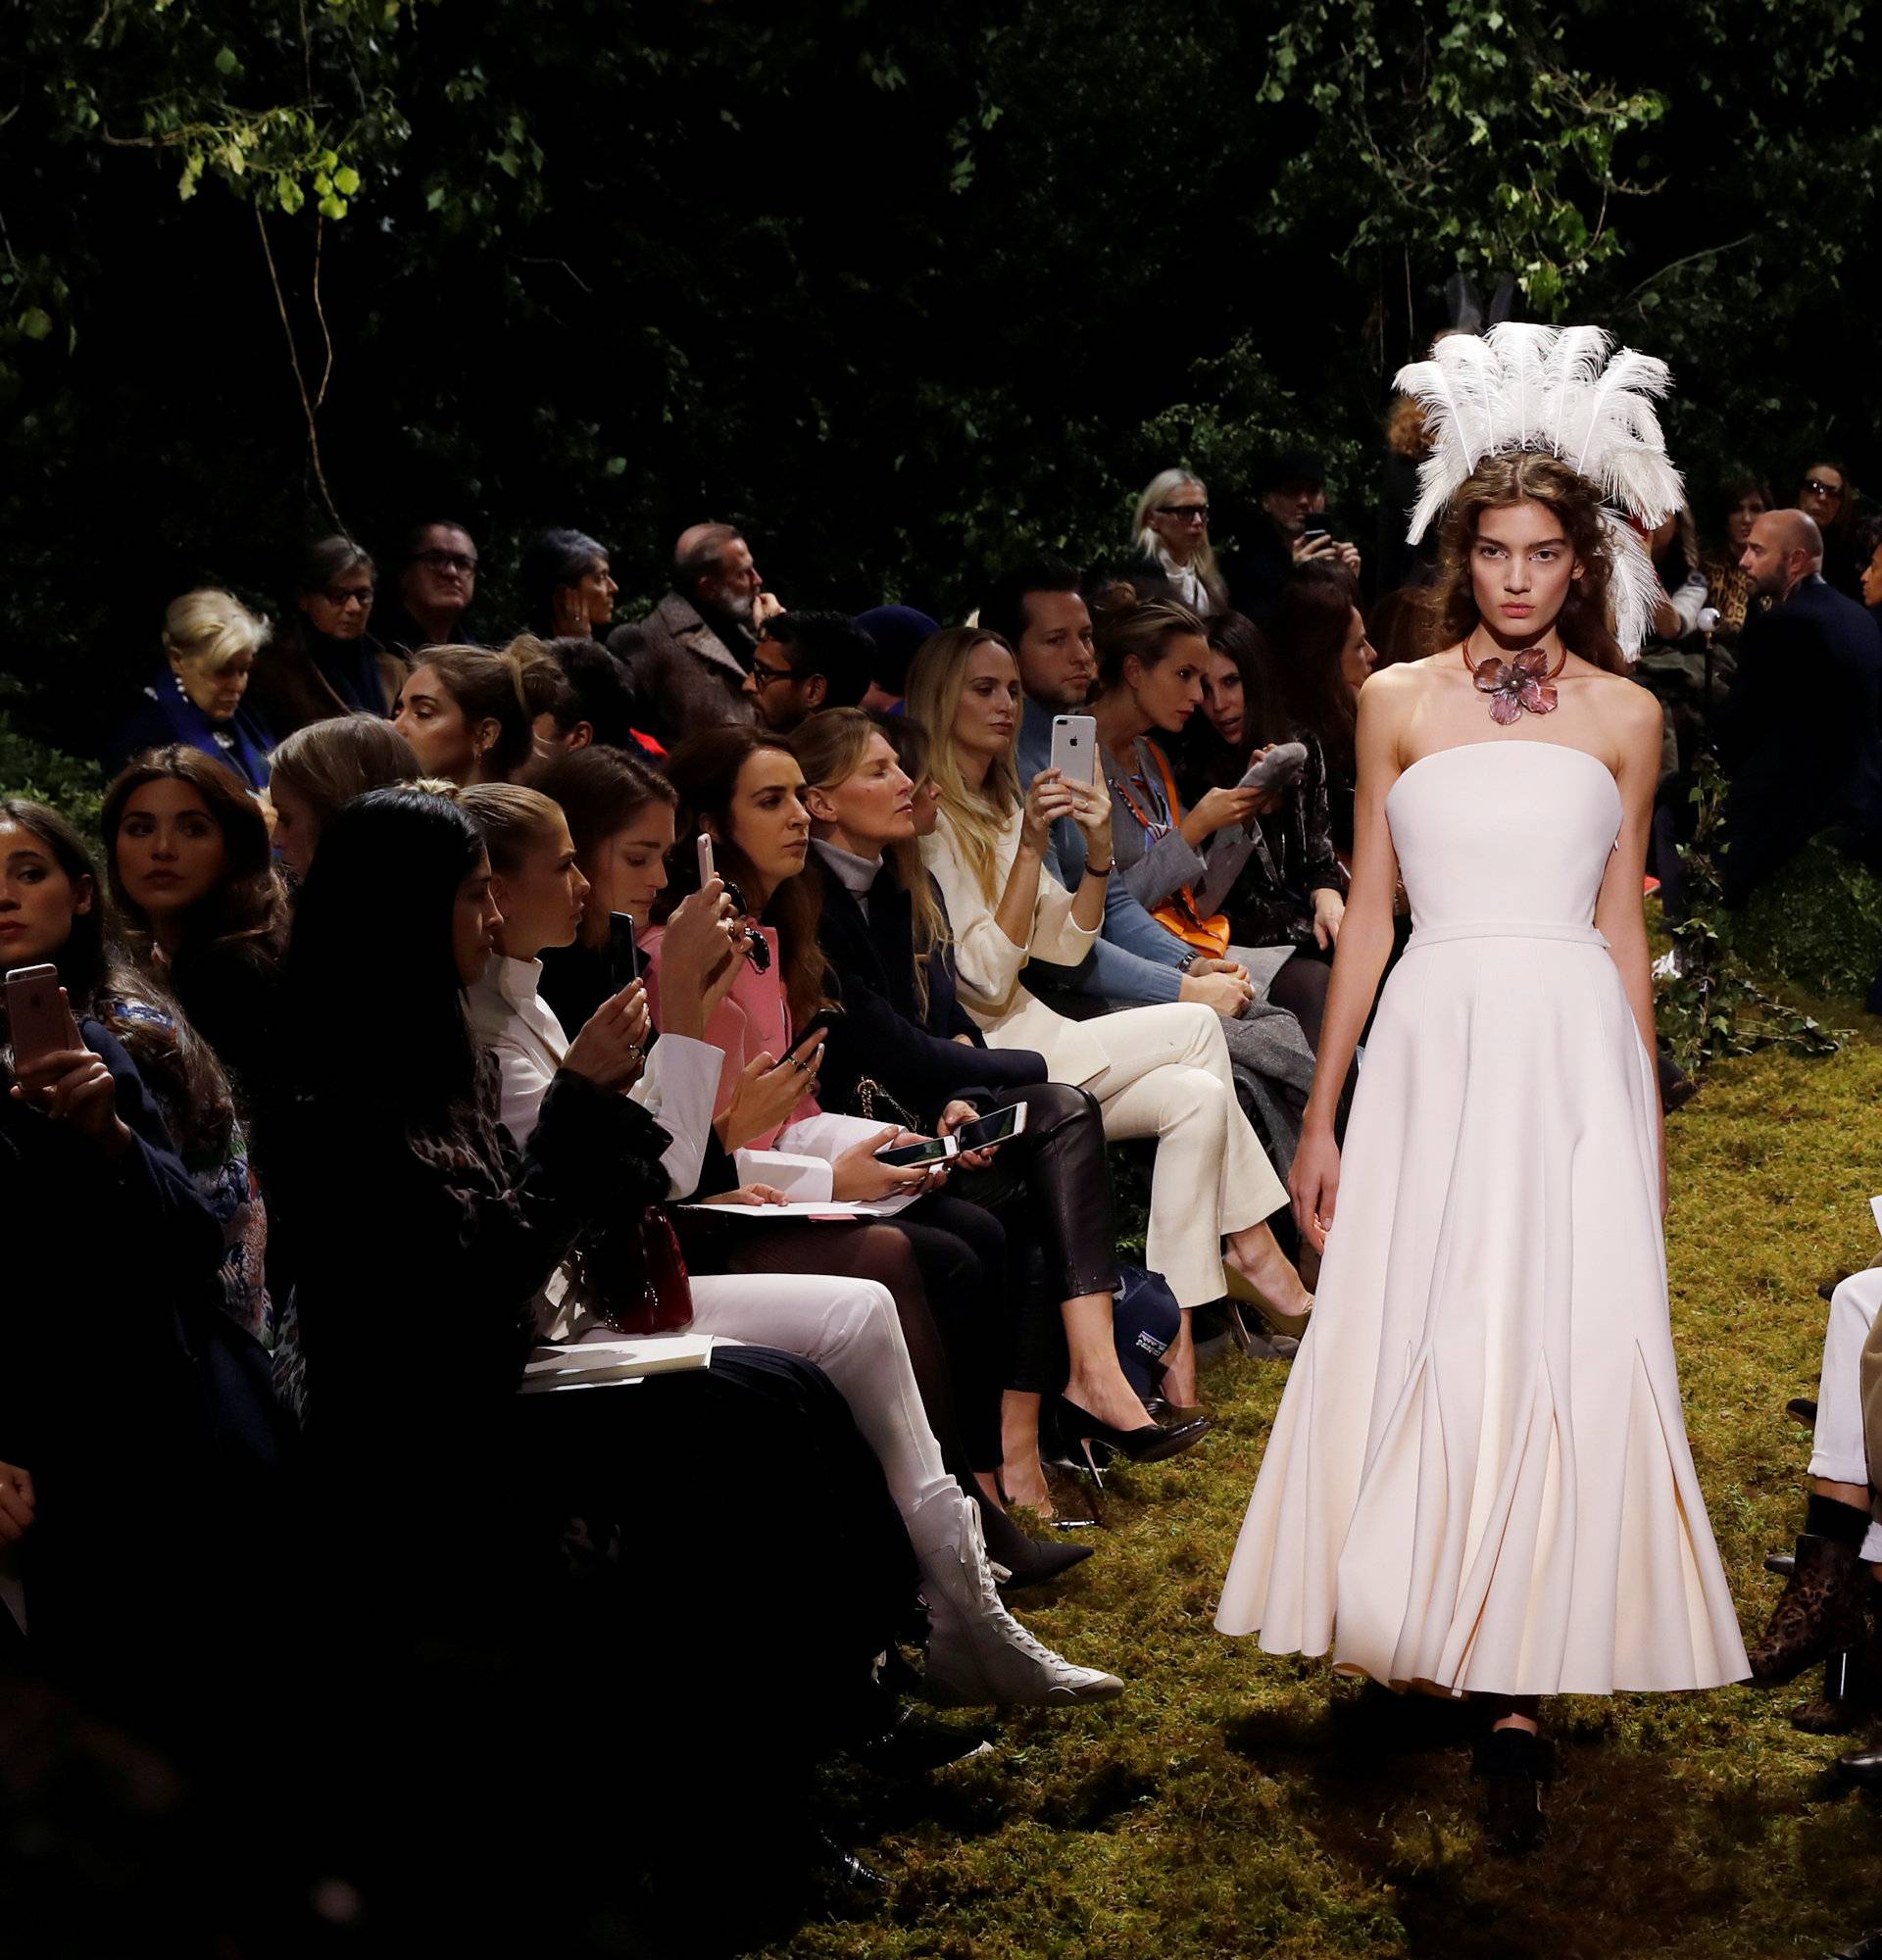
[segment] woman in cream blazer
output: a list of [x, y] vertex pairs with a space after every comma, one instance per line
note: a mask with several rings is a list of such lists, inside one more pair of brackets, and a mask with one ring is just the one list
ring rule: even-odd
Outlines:
[[[1186, 1309], [1221, 1296], [1223, 1253], [1279, 1316], [1305, 1314], [1312, 1300], [1264, 1220], [1287, 1203], [1286, 1192], [1237, 1104], [1220, 1019], [1205, 1005], [1174, 1004], [1127, 1009], [1080, 1022], [1063, 1017], [1027, 992], [1021, 976], [1028, 957], [1076, 966], [1098, 936], [1113, 855], [1108, 795], [1046, 771], [1022, 795], [1014, 760], [1021, 699], [1016, 664], [1004, 640], [977, 628], [944, 630], [924, 644], [909, 673], [908, 713], [929, 730], [940, 814], [922, 854], [943, 894], [954, 943], [962, 1000], [991, 1046], [1026, 1048], [1045, 1054], [1053, 1079], [1085, 1089], [1099, 1102], [1109, 1138], [1158, 1137], [1146, 1255]], [[1075, 894], [1044, 873], [1050, 824], [1065, 813], [1074, 816], [1087, 837], [1086, 869]], [[1186, 1313], [1183, 1336], [1167, 1362], [1166, 1392], [1173, 1404], [1194, 1402], [1194, 1356]]]

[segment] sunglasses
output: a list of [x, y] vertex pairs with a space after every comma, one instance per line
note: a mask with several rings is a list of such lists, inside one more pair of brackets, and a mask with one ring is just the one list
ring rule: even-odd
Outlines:
[[1159, 514], [1186, 521], [1197, 521], [1207, 524], [1212, 509], [1207, 503], [1193, 506], [1172, 506], [1156, 507]]
[[1802, 487], [1805, 491], [1832, 501], [1840, 501], [1845, 494], [1843, 487], [1830, 485], [1814, 477], [1805, 480]]

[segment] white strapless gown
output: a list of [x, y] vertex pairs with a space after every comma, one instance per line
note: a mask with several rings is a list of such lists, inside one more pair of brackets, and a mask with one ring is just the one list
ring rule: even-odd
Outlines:
[[1416, 929], [1383, 993], [1356, 1096], [1314, 1311], [1276, 1416], [1227, 1578], [1215, 1626], [1273, 1651], [1322, 1655], [1382, 1682], [1511, 1695], [1708, 1688], [1748, 1676], [1746, 1654], [1685, 1435], [1669, 1324], [1656, 1165], [1657, 1081], [1606, 943], [1589, 921], [1622, 814], [1616, 783], [1599, 759], [1549, 740], [1483, 739], [1420, 759], [1392, 786], [1386, 808]]

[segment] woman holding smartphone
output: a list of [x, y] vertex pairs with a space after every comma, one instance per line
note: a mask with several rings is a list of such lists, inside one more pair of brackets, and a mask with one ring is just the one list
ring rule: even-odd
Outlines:
[[[1005, 641], [976, 627], [946, 630], [927, 642], [911, 669], [908, 712], [929, 728], [942, 811], [922, 854], [941, 888], [951, 927], [964, 1003], [992, 1047], [1032, 1049], [1044, 1054], [1054, 1078], [1088, 1090], [1102, 1109], [1108, 1138], [1158, 1137], [1146, 1259], [1189, 1309], [1223, 1294], [1223, 1248], [1283, 1332], [1309, 1310], [1312, 1298], [1264, 1220], [1285, 1203], [1285, 1192], [1237, 1104], [1220, 1019], [1208, 1008], [1180, 1004], [1129, 1009], [1077, 1023], [1059, 1015], [1030, 994], [1019, 977], [1029, 956], [1076, 965], [1100, 926], [1113, 853], [1110, 802], [1091, 786], [1066, 784], [1047, 769], [1022, 793], [1015, 760], [1020, 692], [1016, 664]], [[1044, 857], [1051, 822], [1061, 813], [1074, 816], [1088, 841], [1084, 875], [1074, 895], [1045, 875]], [[1166, 1362], [1166, 1398], [1179, 1407], [1195, 1400], [1194, 1351], [1187, 1325]]]
[[[1025, 1703], [1101, 1699], [1121, 1690], [1114, 1678], [1067, 1664], [1025, 1635], [998, 1599], [974, 1506], [943, 1466], [888, 1292], [870, 1280], [804, 1272], [693, 1276], [691, 1332], [762, 1343], [816, 1362], [829, 1373], [878, 1460], [916, 1553], [930, 1611], [927, 1673], [934, 1688], [955, 1702]], [[532, 790], [504, 785], [467, 789], [460, 802], [481, 827], [491, 856], [493, 899], [502, 911], [497, 954], [470, 994], [471, 1023], [502, 1066], [502, 1120], [519, 1146], [526, 1148], [554, 1071], [571, 1047], [533, 990], [534, 947], [573, 934], [585, 892], [566, 821], [557, 806]], [[684, 1197], [696, 1185], [723, 1054], [696, 1034], [730, 985], [714, 968], [729, 967], [718, 879], [675, 908], [660, 941], [669, 981], [687, 972], [689, 996], [673, 1012], [695, 1032], [666, 1026], [630, 1095], [657, 1115], [670, 1140], [663, 1156], [670, 1197]], [[606, 1332], [606, 1300], [586, 1301], [575, 1288], [562, 1296], [555, 1332], [560, 1340]], [[623, 991], [623, 1004], [645, 1039], [644, 989], [637, 981]], [[662, 1085], [649, 1094], [648, 1075], [662, 1070]]]

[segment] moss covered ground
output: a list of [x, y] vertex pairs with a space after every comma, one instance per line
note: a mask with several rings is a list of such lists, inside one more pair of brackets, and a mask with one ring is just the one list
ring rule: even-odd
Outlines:
[[[1155, 1960], [1189, 1954], [1428, 1956], [1473, 1960], [1636, 1955], [1743, 1960], [1826, 1953], [1882, 1917], [1882, 1805], [1840, 1788], [1828, 1767], [1841, 1742], [1796, 1734], [1784, 1720], [1799, 1691], [1563, 1699], [1550, 1710], [1561, 1761], [1549, 1842], [1524, 1862], [1483, 1853], [1463, 1741], [1441, 1732], [1436, 1704], [1398, 1704], [1384, 1726], [1319, 1665], [1267, 1656], [1212, 1631], [1215, 1595], [1283, 1382], [1282, 1369], [1232, 1358], [1204, 1377], [1217, 1428], [1179, 1463], [1116, 1475], [1097, 1556], [1024, 1609], [1043, 1639], [1128, 1678], [1126, 1697], [1103, 1710], [1007, 1719], [994, 1750], [898, 1797], [855, 1783], [834, 1797], [890, 1890], [873, 1908], [833, 1907], [773, 1952], [810, 1956], [1066, 1956]], [[1807, 1438], [1781, 1411], [1788, 1396], [1813, 1392], [1824, 1315], [1818, 1284], [1872, 1259], [1878, 1247], [1866, 1200], [1882, 1184], [1882, 1035], [1853, 1000], [1811, 1004], [1825, 1021], [1857, 1031], [1841, 1055], [1813, 1061], [1769, 1052], [1715, 1066], [1698, 1100], [1671, 1121], [1670, 1298], [1691, 1443], [1748, 1638], [1760, 1625], [1778, 1587], [1760, 1560], [1797, 1531]]]

